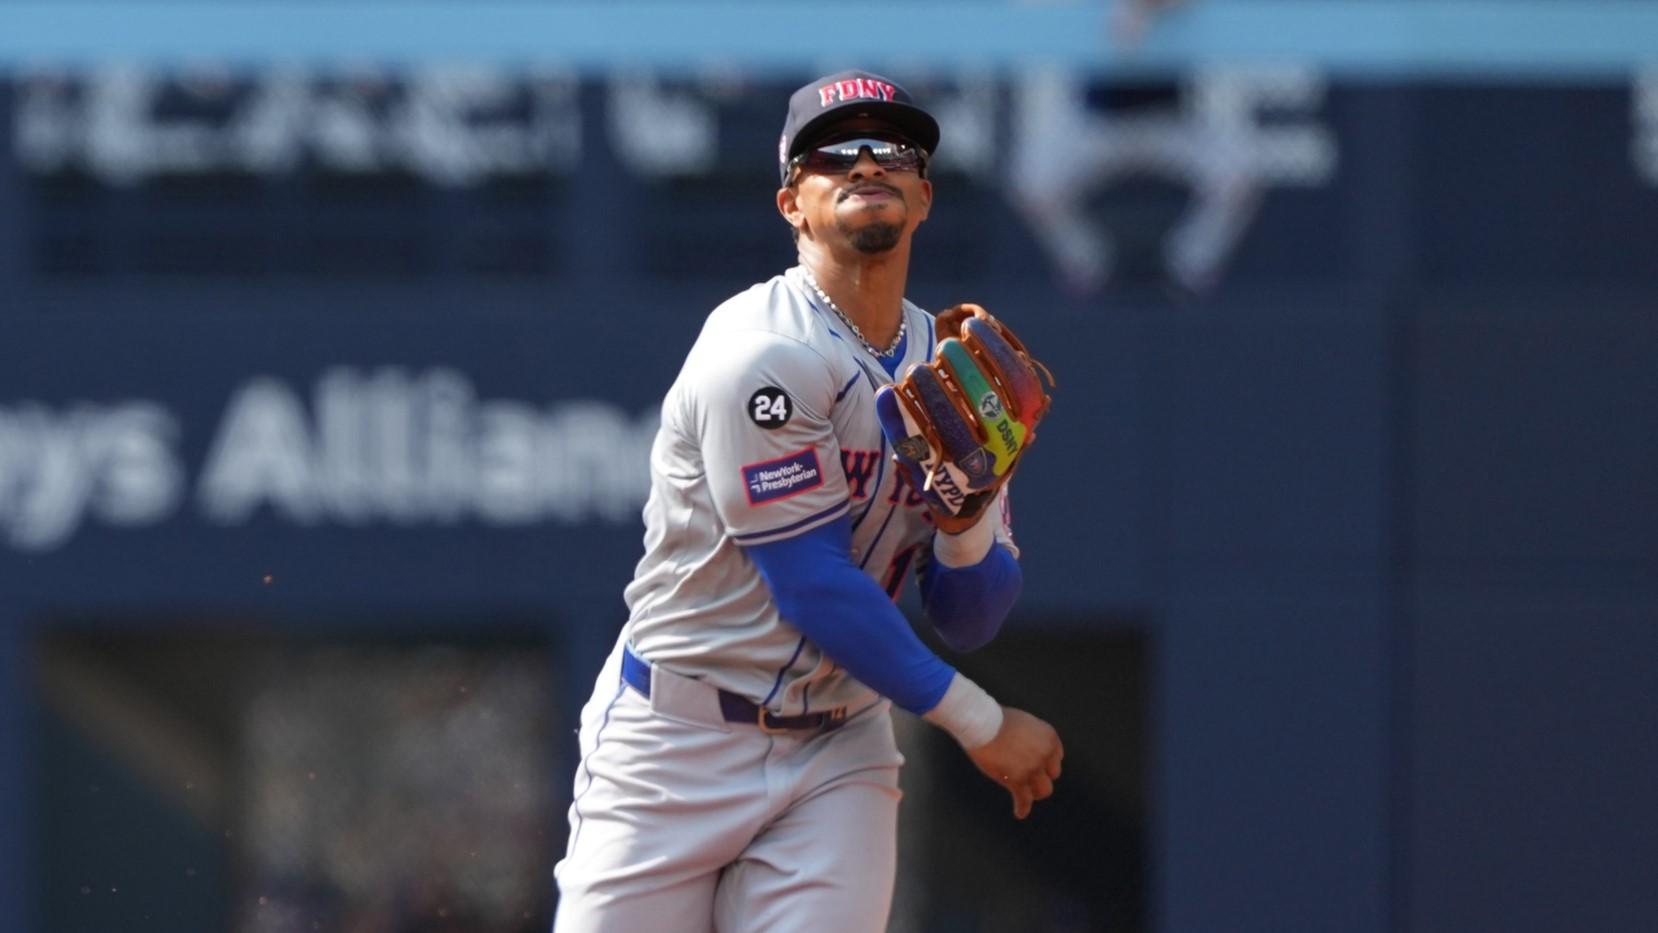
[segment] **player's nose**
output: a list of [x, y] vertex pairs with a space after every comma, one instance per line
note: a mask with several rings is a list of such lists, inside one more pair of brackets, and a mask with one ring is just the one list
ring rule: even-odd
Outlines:
[[857, 160], [848, 174], [849, 179], [855, 179], [874, 177], [880, 177], [884, 175], [884, 170], [874, 156], [870, 147], [866, 146], [861, 149]]

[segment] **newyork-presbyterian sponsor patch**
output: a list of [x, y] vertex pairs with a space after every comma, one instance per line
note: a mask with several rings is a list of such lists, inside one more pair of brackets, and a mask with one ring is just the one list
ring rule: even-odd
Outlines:
[[783, 499], [822, 486], [824, 478], [815, 449], [807, 448], [778, 459], [747, 465], [741, 468], [748, 500], [751, 505], [759, 505]]

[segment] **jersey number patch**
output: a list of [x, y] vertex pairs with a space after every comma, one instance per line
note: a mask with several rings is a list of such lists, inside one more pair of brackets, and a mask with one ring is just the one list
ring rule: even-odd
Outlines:
[[754, 392], [748, 403], [748, 413], [752, 421], [761, 428], [771, 430], [785, 425], [793, 414], [792, 402], [785, 392], [775, 387], [766, 387]]

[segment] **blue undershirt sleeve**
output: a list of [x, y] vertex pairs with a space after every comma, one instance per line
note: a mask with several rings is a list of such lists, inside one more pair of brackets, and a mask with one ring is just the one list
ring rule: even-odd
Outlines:
[[924, 610], [941, 638], [954, 650], [966, 653], [987, 644], [995, 637], [1022, 589], [1022, 571], [1017, 560], [1007, 548], [996, 544], [978, 564], [953, 569], [930, 559], [920, 568], [921, 591]]
[[942, 699], [956, 671], [930, 650], [913, 631], [902, 613], [877, 583], [850, 560], [850, 521], [846, 516], [787, 539], [744, 547], [771, 590], [782, 617], [858, 680], [917, 716], [928, 712]]

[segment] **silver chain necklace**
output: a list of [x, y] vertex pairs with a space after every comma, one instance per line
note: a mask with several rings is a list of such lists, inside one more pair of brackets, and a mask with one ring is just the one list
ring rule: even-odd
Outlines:
[[875, 348], [857, 325], [826, 293], [819, 285], [811, 272], [803, 264], [801, 268], [806, 281], [817, 295], [846, 325], [870, 354], [880, 358], [889, 358], [896, 355], [905, 337], [907, 322], [901, 308], [900, 326], [893, 340], [884, 350]]

